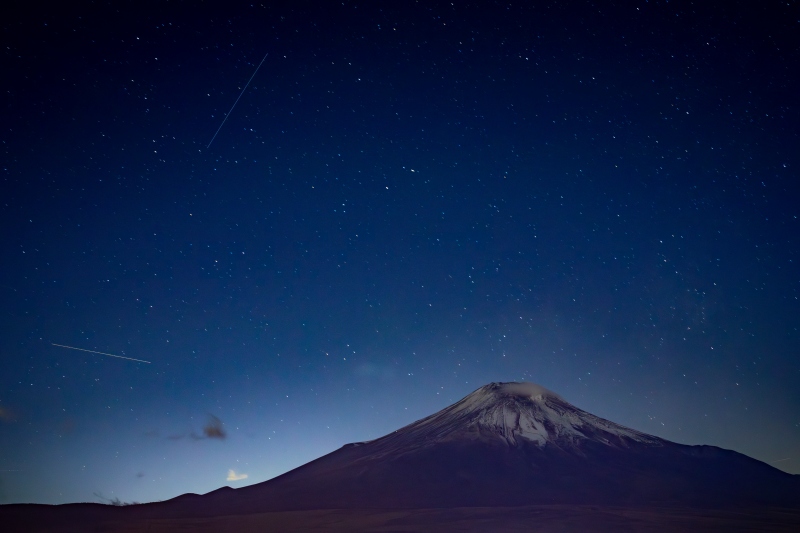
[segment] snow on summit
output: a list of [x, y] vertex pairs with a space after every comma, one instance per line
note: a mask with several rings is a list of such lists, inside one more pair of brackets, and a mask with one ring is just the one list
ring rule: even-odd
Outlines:
[[510, 446], [517, 446], [528, 440], [541, 448], [554, 445], [562, 449], [576, 449], [588, 441], [614, 447], [626, 447], [633, 442], [649, 445], [661, 445], [662, 440], [593, 415], [574, 406], [557, 394], [538, 384], [509, 382], [505, 383], [491, 383], [478, 389], [461, 400], [430, 416], [409, 425], [383, 438], [372, 442], [384, 451], [401, 447], [407, 449], [423, 447], [439, 442], [461, 439], [490, 441], [500, 439]]

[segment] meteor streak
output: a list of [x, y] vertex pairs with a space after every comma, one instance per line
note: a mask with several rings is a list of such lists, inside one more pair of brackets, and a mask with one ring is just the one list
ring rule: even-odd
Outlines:
[[233, 105], [229, 111], [225, 116], [222, 122], [207, 146], [207, 150], [213, 142], [219, 132], [236, 105], [246, 90], [252, 80], [253, 79], [268, 55], [268, 52], [262, 59], [261, 63], [257, 67], [237, 98]]
[[53, 343], [50, 343], [54, 346], [70, 349], [92, 353], [104, 355], [133, 361], [143, 363], [151, 364], [152, 362], [113, 354], [96, 351], [75, 347]]

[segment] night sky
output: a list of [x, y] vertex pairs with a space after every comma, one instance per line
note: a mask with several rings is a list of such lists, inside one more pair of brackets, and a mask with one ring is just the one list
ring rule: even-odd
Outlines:
[[[57, 9], [19, 2], [2, 8], [2, 132], [0, 332], [0, 502], [151, 501], [264, 481], [351, 442], [372, 439], [433, 413], [490, 381], [533, 381], [589, 412], [669, 440], [731, 448], [793, 473], [800, 473], [800, 83], [800, 4], [796, 2], [542, 2], [347, 2], [322, 3], [70, 2]], [[62, 347], [56, 344], [141, 360], [147, 363]]]

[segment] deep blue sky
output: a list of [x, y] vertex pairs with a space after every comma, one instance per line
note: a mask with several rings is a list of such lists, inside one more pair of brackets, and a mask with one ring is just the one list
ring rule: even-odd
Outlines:
[[[800, 473], [800, 198], [798, 194], [800, 14], [798, 2], [642, 2], [619, 3], [431, 2], [231, 5], [171, 1], [151, 8], [140, 2], [81, 3], [57, 9], [18, 3], [2, 13], [2, 149], [0, 334], [0, 502], [149, 501], [263, 481], [350, 442], [375, 438], [444, 407], [489, 381], [527, 380], [542, 384], [589, 412], [677, 442], [733, 448], [793, 473]], [[265, 54], [269, 54], [209, 149], [208, 143]], [[149, 364], [57, 347], [54, 343], [144, 360]], [[248, 478], [228, 482], [229, 469]]]

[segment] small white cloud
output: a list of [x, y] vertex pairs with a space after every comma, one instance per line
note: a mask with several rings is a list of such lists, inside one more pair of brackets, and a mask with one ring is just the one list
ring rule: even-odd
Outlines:
[[242, 480], [248, 478], [248, 474], [238, 474], [233, 470], [232, 469], [228, 471], [227, 480], [230, 481], [237, 481]]

